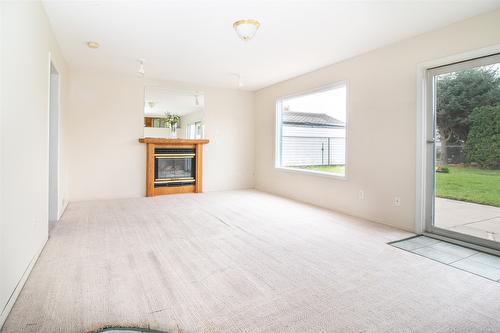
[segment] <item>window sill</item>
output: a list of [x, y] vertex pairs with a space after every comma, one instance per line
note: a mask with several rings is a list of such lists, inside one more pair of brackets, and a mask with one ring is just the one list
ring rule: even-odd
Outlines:
[[346, 181], [348, 180], [347, 175], [347, 174], [344, 175], [326, 172], [309, 170], [303, 169], [284, 167], [275, 167], [276, 170], [285, 172], [302, 174], [316, 176], [334, 179], [339, 180]]

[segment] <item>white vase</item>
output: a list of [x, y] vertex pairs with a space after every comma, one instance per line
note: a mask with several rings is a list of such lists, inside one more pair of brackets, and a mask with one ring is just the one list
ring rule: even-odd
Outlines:
[[171, 138], [177, 138], [177, 124], [175, 123], [171, 125], [171, 132], [170, 134]]

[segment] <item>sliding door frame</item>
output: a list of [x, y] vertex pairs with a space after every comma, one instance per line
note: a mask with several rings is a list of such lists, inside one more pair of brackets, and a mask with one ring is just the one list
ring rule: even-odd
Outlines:
[[435, 191], [435, 141], [434, 88], [434, 76], [468, 68], [500, 62], [500, 44], [492, 47], [453, 56], [417, 65], [417, 127], [416, 190], [416, 210], [415, 231], [420, 234], [424, 234], [497, 254], [500, 253], [500, 243], [493, 241], [443, 229], [434, 226], [434, 215], [435, 209], [434, 205]]

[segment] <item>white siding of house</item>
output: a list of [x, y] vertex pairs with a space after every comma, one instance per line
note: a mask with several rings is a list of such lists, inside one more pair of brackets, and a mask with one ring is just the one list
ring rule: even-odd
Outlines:
[[345, 128], [324, 128], [302, 127], [287, 126], [285, 125], [282, 130], [282, 166], [296, 166], [319, 165], [341, 165], [345, 164]]
[[283, 125], [282, 132], [283, 136], [308, 137], [338, 137], [345, 138], [345, 128], [331, 128], [313, 127], [291, 126]]

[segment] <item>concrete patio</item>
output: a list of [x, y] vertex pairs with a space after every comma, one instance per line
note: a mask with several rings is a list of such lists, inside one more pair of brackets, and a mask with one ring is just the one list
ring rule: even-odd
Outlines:
[[491, 206], [472, 203], [442, 198], [435, 198], [435, 225], [438, 227], [466, 234], [495, 241], [500, 241], [500, 207]]

